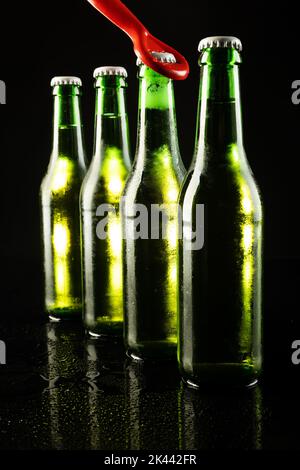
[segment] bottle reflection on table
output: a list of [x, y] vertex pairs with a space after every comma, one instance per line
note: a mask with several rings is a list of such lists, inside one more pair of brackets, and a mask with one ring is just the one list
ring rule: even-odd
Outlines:
[[92, 338], [86, 338], [85, 359], [87, 389], [88, 428], [89, 449], [94, 450], [122, 450], [126, 449], [126, 423], [124, 419], [124, 395], [123, 358], [123, 345], [119, 340], [115, 339], [104, 340]]
[[156, 450], [178, 449], [178, 418], [176, 394], [176, 386], [178, 383], [178, 373], [175, 365], [161, 365], [158, 367], [154, 365], [130, 360], [125, 361], [125, 388], [127, 431], [127, 448], [131, 450]]
[[178, 393], [179, 427], [179, 434], [180, 450], [203, 450], [226, 449], [257, 450], [262, 448], [262, 396], [260, 387], [252, 389], [234, 392], [232, 391], [220, 392], [214, 391], [202, 392], [187, 388], [182, 384]]
[[[46, 369], [43, 377], [47, 383], [44, 391], [44, 395], [49, 412], [50, 430], [50, 447], [54, 449], [67, 449], [78, 441], [78, 425], [84, 425], [86, 418], [85, 406], [82, 401], [80, 387], [77, 386], [81, 380], [83, 372], [83, 359], [82, 348], [83, 332], [79, 326], [74, 326], [71, 322], [67, 324], [60, 322], [50, 322], [45, 326], [46, 330], [46, 335], [48, 359]], [[82, 442], [82, 446], [86, 445]]]
[[83, 329], [73, 323], [51, 323], [46, 325], [46, 333], [48, 356], [47, 366], [43, 374], [46, 385], [44, 389], [44, 397], [49, 425], [50, 442], [48, 447], [56, 449], [108, 450], [112, 449], [121, 450], [126, 448], [124, 411], [124, 399], [123, 344], [117, 341], [103, 341], [84, 337]]
[[106, 341], [84, 338], [84, 331], [73, 325], [60, 322], [47, 324], [45, 328], [47, 347], [47, 359], [41, 375], [45, 382], [43, 397], [43, 418], [49, 437], [46, 447], [53, 449], [111, 450], [156, 450], [237, 449], [260, 449], [262, 445], [262, 418], [261, 414], [262, 402], [260, 388], [237, 392], [218, 392], [208, 393], [188, 389], [180, 384], [176, 364], [158, 365], [136, 362], [128, 359], [123, 363], [124, 352], [122, 343], [117, 341]]

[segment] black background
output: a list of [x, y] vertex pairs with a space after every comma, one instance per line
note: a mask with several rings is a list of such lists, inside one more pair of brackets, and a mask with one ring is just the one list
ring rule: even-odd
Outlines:
[[[291, 82], [300, 77], [298, 14], [291, 2], [271, 7], [265, 2], [220, 2], [157, 0], [141, 1], [129, 0], [125, 2], [141, 19], [151, 32], [183, 53], [189, 61], [191, 68], [190, 76], [185, 82], [175, 82], [178, 125], [182, 157], [187, 167], [192, 159], [199, 79], [197, 46], [200, 39], [208, 35], [234, 35], [241, 39], [244, 47], [241, 77], [243, 105], [243, 121], [245, 145], [249, 161], [263, 196], [265, 211], [265, 340], [266, 370], [283, 377], [288, 372], [294, 382], [300, 374], [300, 368], [291, 365], [291, 341], [300, 338], [298, 296], [300, 281], [300, 254], [299, 231], [300, 107], [291, 103]], [[42, 308], [42, 285], [38, 195], [40, 183], [48, 164], [51, 148], [52, 102], [50, 80], [54, 75], [79, 75], [84, 83], [83, 114], [88, 158], [92, 155], [94, 96], [92, 73], [95, 67], [103, 65], [124, 65], [129, 73], [128, 105], [133, 156], [136, 136], [137, 90], [135, 58], [129, 38], [94, 10], [86, 0], [53, 0], [48, 4], [44, 2], [24, 2], [2, 5], [0, 38], [1, 42], [0, 77], [7, 84], [7, 104], [0, 107], [1, 199], [1, 302], [0, 323], [40, 319]]]

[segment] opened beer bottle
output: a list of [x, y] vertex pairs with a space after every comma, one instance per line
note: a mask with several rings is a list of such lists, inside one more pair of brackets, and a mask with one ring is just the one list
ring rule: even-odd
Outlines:
[[82, 264], [84, 299], [84, 323], [90, 334], [95, 336], [104, 335], [121, 335], [123, 330], [123, 291], [122, 268], [122, 233], [119, 204], [121, 196], [130, 167], [128, 125], [125, 96], [127, 85], [127, 71], [122, 67], [108, 66], [97, 68], [94, 72], [96, 95], [94, 155], [89, 169], [82, 185], [81, 198]]
[[261, 368], [261, 327], [262, 207], [259, 193], [246, 157], [243, 145], [239, 80], [241, 41], [232, 37], [211, 37], [200, 41], [200, 85], [196, 147], [194, 160], [183, 186], [180, 197], [180, 204], [183, 222], [183, 236], [179, 248], [180, 284], [179, 307], [179, 347], [178, 352], [181, 374], [188, 385], [198, 387], [204, 384], [225, 384], [247, 386], [256, 384]]
[[[139, 61], [139, 104], [137, 150], [132, 172], [126, 184], [122, 202], [122, 214], [124, 245], [125, 344], [128, 355], [137, 360], [151, 359], [160, 360], [176, 358], [177, 334], [177, 307], [176, 303], [177, 285], [177, 200], [181, 183], [185, 172], [180, 155], [177, 134], [173, 85], [171, 80], [157, 73]], [[153, 52], [156, 59], [163, 62], [175, 62], [175, 57], [171, 54]]]
[[79, 199], [80, 189], [86, 168], [81, 119], [80, 103], [81, 95], [81, 80], [76, 77], [54, 77], [51, 82], [54, 98], [54, 113], [53, 146], [48, 170], [41, 184], [40, 195], [42, 214], [42, 233], [45, 281], [45, 308], [51, 318], [55, 320], [80, 318], [82, 314], [81, 271], [80, 246], [80, 232]]

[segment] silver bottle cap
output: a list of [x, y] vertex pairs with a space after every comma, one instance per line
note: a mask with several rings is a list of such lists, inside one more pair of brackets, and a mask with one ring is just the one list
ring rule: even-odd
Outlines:
[[58, 76], [51, 79], [51, 87], [53, 87], [59, 85], [71, 85], [82, 86], [82, 82], [80, 78], [72, 76]]
[[[176, 59], [174, 55], [172, 53], [162, 52], [152, 51], [151, 54], [158, 62], [165, 63], [176, 63]], [[140, 65], [143, 64], [143, 63], [140, 58], [137, 58], [136, 65]]]
[[108, 76], [106, 75], [115, 76], [121, 76], [127, 78], [127, 72], [125, 68], [120, 66], [101, 66], [103, 67], [99, 67], [94, 70], [93, 76], [95, 79], [101, 76]]
[[198, 50], [201, 51], [204, 49], [209, 48], [233, 48], [237, 50], [239, 53], [242, 49], [242, 44], [240, 40], [238, 38], [230, 36], [210, 36], [212, 37], [207, 37], [201, 40], [199, 44]]

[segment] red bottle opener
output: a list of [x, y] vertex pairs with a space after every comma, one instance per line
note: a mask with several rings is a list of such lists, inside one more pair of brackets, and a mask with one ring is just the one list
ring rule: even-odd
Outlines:
[[[189, 65], [185, 58], [175, 50], [152, 35], [129, 9], [119, 0], [88, 0], [94, 7], [128, 35], [131, 39], [133, 43], [135, 53], [141, 60], [145, 64], [157, 72], [172, 79], [181, 80], [186, 79], [189, 73]], [[166, 63], [160, 62], [152, 56], [151, 52], [167, 52], [173, 54], [176, 59], [176, 63]]]

